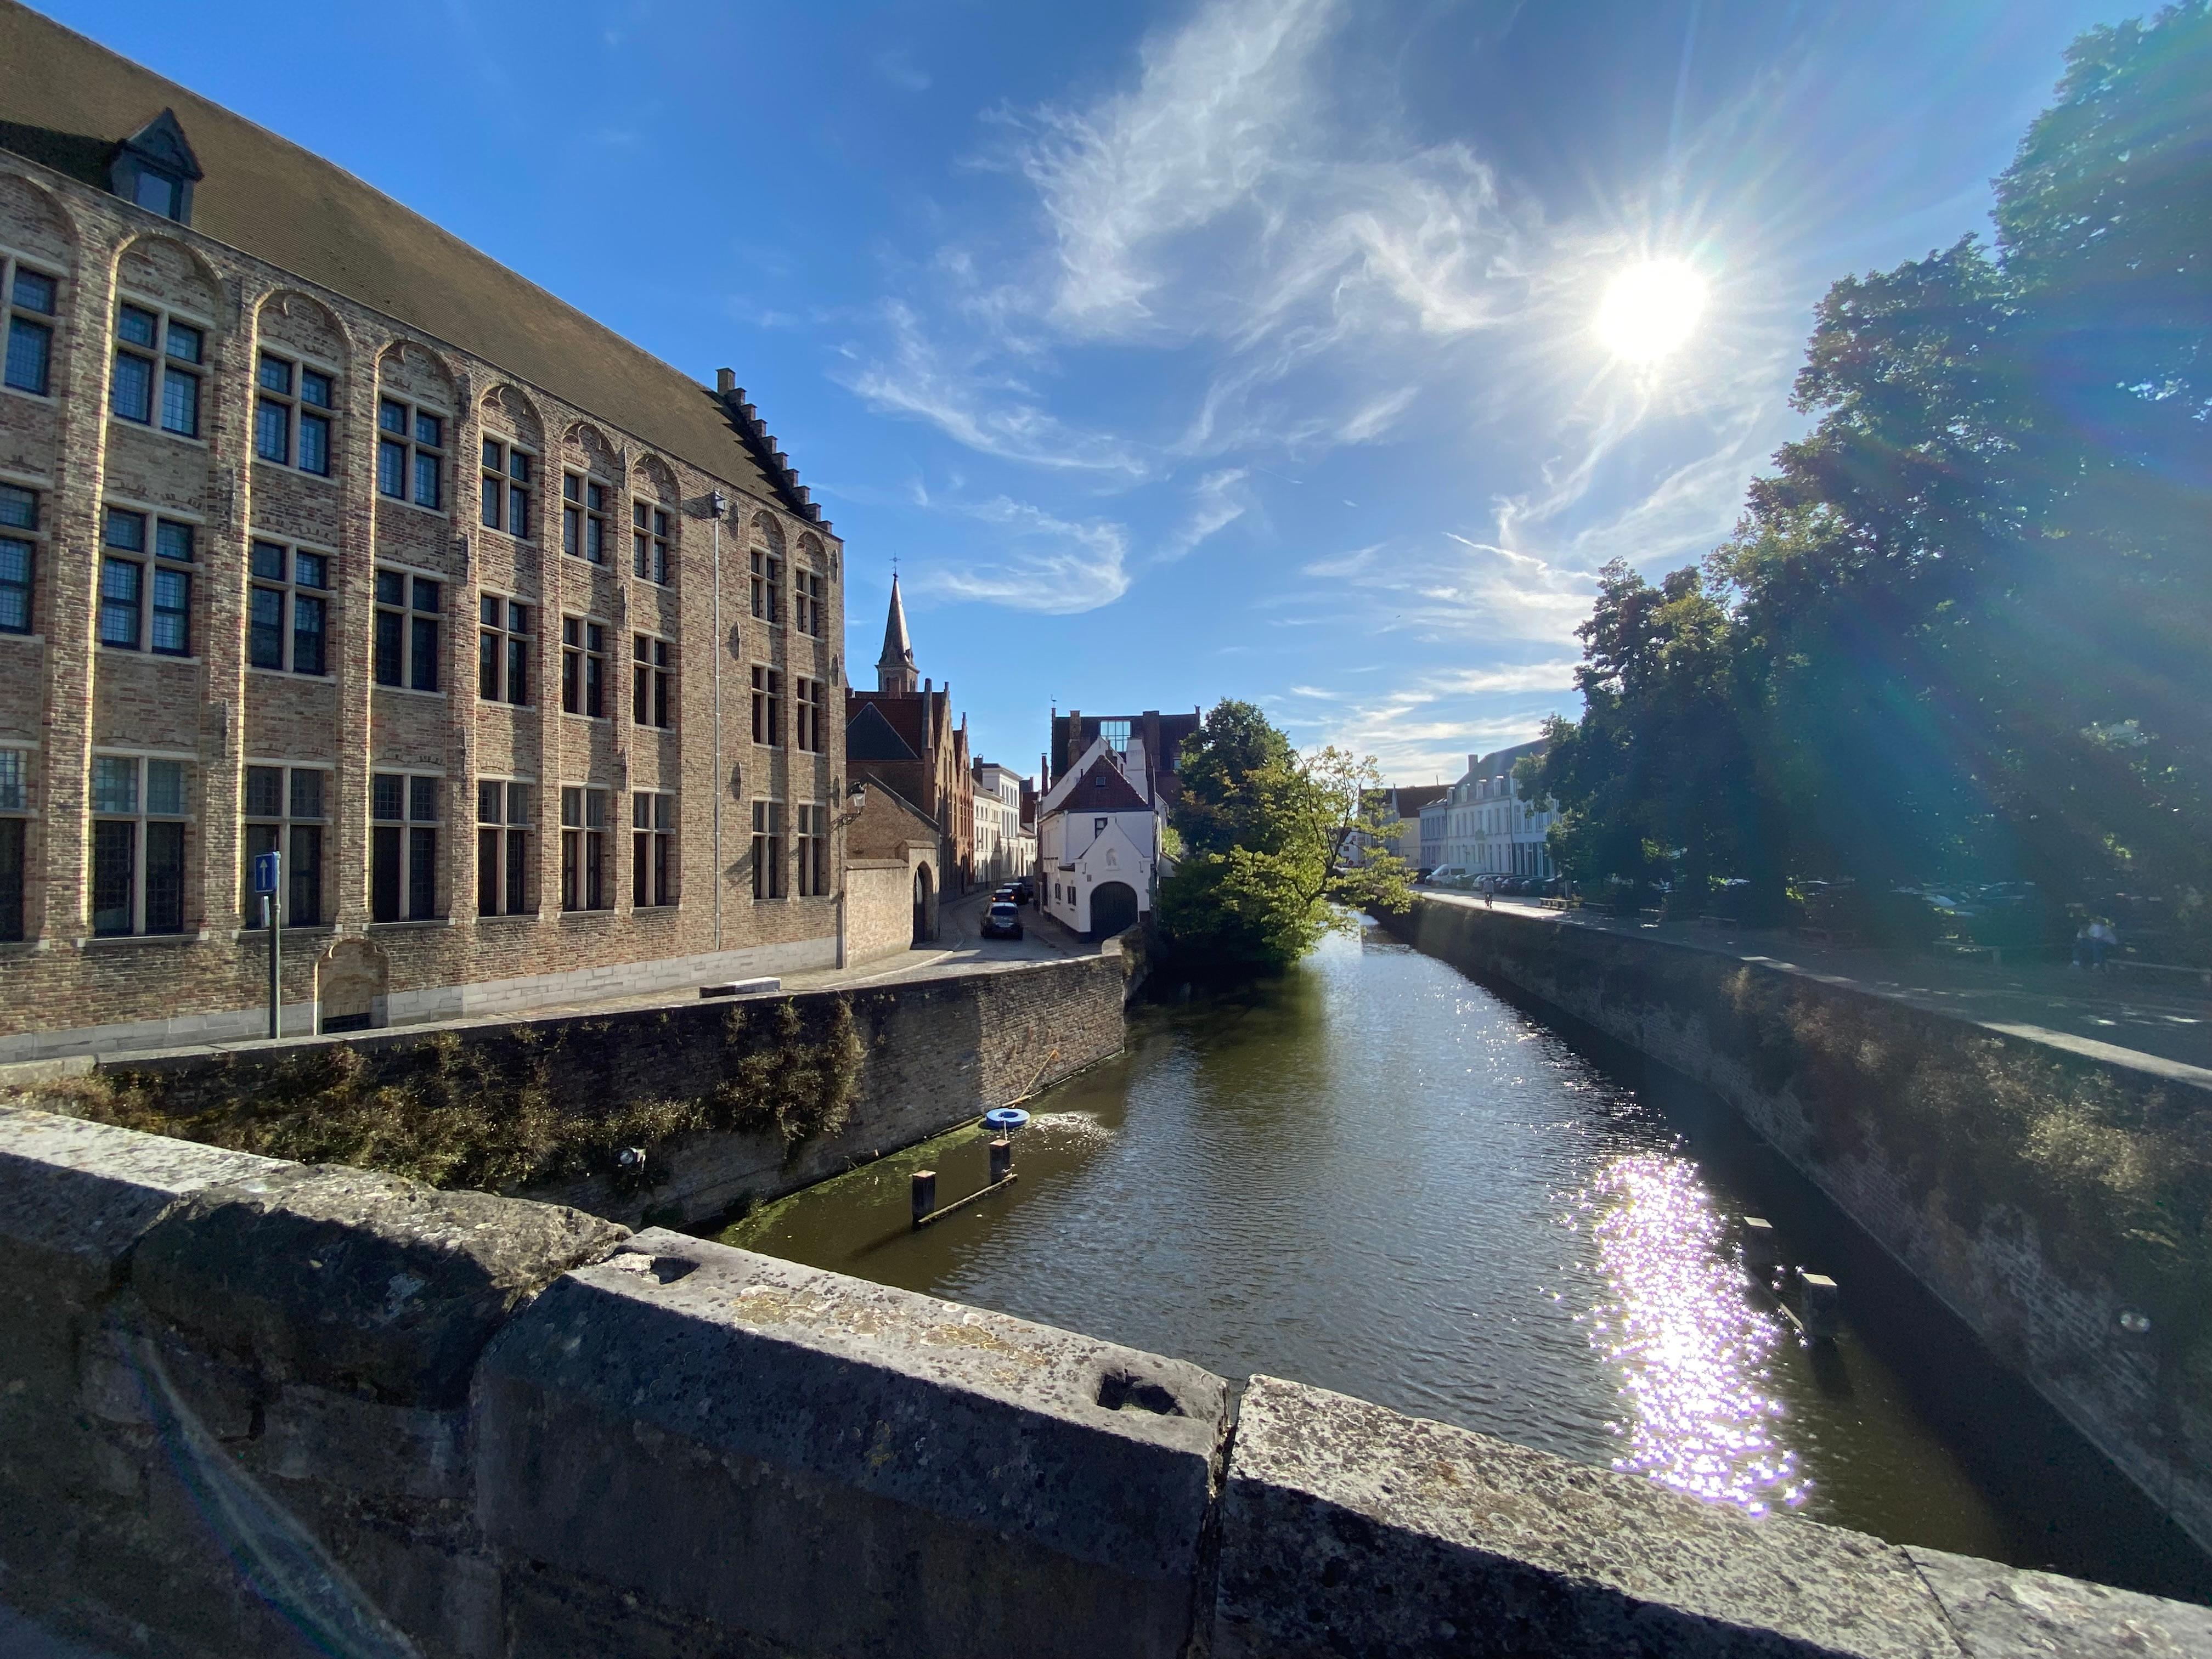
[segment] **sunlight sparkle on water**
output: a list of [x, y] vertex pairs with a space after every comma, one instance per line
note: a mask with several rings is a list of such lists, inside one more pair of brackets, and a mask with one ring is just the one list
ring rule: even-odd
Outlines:
[[1726, 1252], [1723, 1224], [1710, 1206], [1692, 1164], [1663, 1154], [1637, 1154], [1616, 1161], [1594, 1179], [1583, 1201], [1610, 1297], [1589, 1316], [1591, 1343], [1619, 1374], [1631, 1419], [1617, 1428], [1629, 1447], [1613, 1466], [1707, 1500], [1733, 1504], [1756, 1516], [1802, 1504], [1810, 1486], [1777, 1431], [1784, 1407], [1772, 1393], [1767, 1362], [1783, 1336], [1778, 1321], [1752, 1306], [1746, 1281]]

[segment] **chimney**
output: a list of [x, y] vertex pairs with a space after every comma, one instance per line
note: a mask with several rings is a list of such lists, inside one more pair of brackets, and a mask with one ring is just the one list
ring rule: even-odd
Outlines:
[[737, 390], [733, 368], [721, 368], [716, 371], [716, 386], [718, 393], [726, 398]]

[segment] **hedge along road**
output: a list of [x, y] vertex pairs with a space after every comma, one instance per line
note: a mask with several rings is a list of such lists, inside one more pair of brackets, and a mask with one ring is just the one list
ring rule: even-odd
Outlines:
[[[1044, 1096], [1015, 1151], [1018, 1182], [923, 1231], [909, 1227], [909, 1171], [934, 1166], [942, 1203], [984, 1184], [987, 1148], [979, 1131], [951, 1136], [793, 1195], [726, 1231], [726, 1242], [1181, 1356], [1236, 1377], [1258, 1371], [1298, 1378], [1765, 1513], [1795, 1511], [1884, 1536], [2199, 1600], [2212, 1600], [2212, 1564], [1717, 1103], [1684, 1083], [1559, 1029], [1372, 929], [1360, 940], [1334, 940], [1279, 983], [1138, 1015], [1126, 1054]], [[1844, 1314], [1833, 1341], [1808, 1345], [1741, 1267], [1738, 1217], [1771, 1218], [1784, 1260], [1842, 1281]]]

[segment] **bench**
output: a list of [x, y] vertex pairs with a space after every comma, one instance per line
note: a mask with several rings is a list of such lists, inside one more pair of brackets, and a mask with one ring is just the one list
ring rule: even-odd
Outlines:
[[2132, 971], [2169, 974], [2194, 976], [2208, 986], [2212, 986], [2212, 969], [2187, 964], [2147, 962], [2119, 956], [2107, 957], [2106, 967], [2112, 969], [2125, 969]]

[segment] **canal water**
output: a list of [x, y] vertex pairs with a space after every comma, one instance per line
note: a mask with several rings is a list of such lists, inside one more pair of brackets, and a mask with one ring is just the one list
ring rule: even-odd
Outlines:
[[[909, 1226], [909, 1173], [933, 1166], [942, 1203], [986, 1183], [986, 1137], [969, 1130], [878, 1162], [758, 1211], [720, 1234], [726, 1243], [1176, 1355], [1238, 1380], [1257, 1371], [1310, 1382], [1765, 1515], [1792, 1511], [1886, 1537], [2212, 1601], [2212, 1567], [2039, 1402], [1990, 1365], [1968, 1335], [1709, 1096], [1553, 1027], [1450, 968], [1375, 932], [1331, 942], [1279, 983], [1137, 1015], [1126, 1053], [1044, 1095], [1017, 1145], [1013, 1183], [922, 1231]], [[1808, 1343], [1741, 1262], [1740, 1216], [1774, 1219], [1784, 1260], [1840, 1280], [1845, 1312], [1833, 1341]]]

